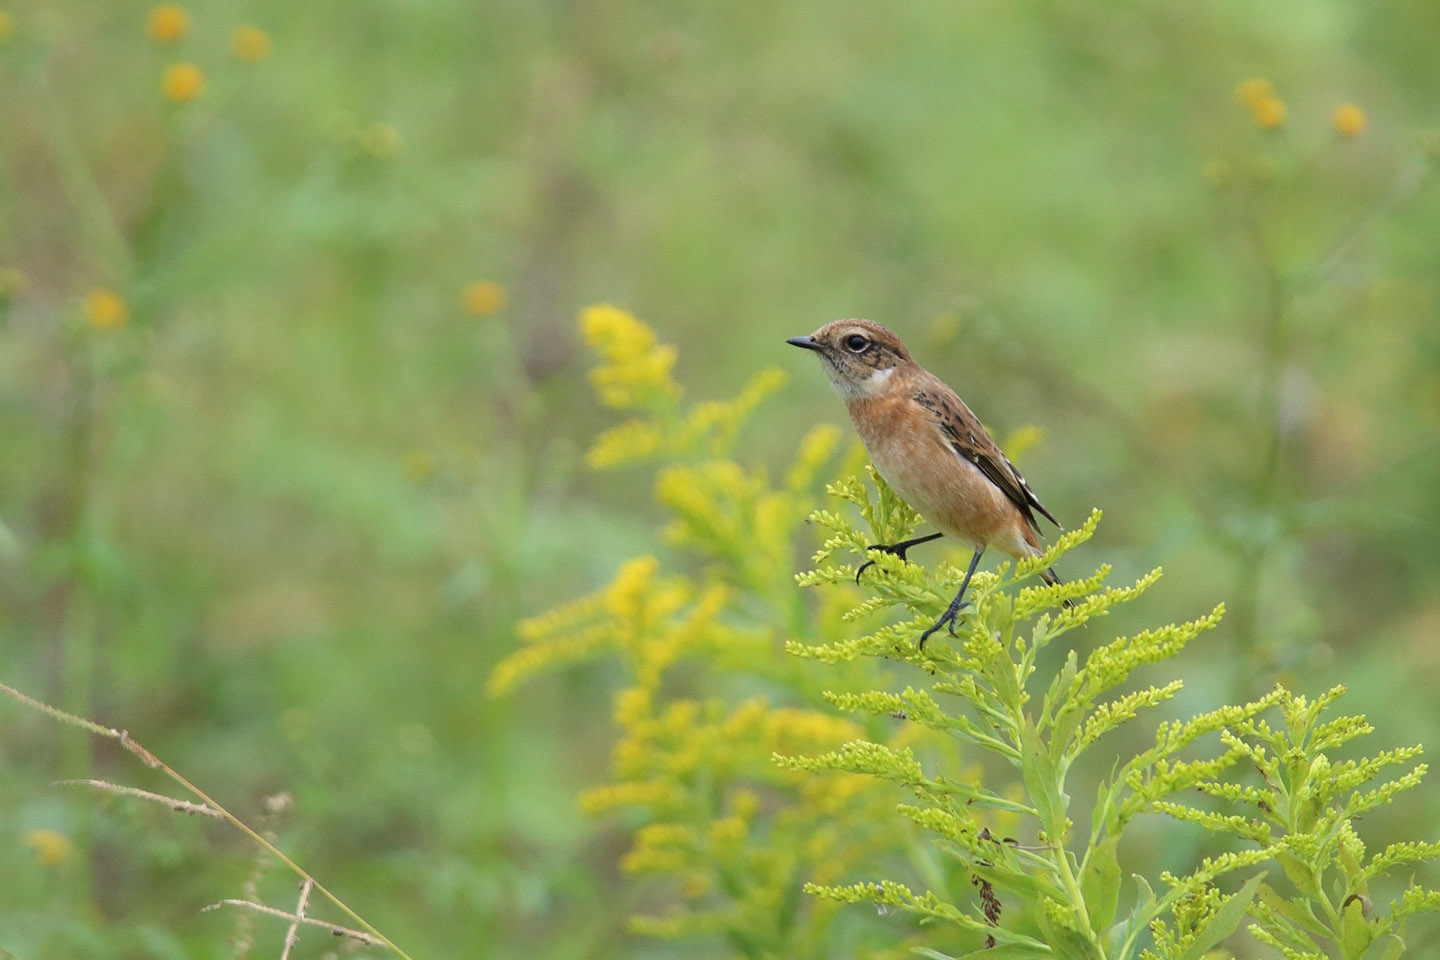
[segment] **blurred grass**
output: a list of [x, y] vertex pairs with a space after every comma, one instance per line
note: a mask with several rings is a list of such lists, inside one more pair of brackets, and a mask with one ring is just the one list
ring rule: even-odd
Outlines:
[[[146, 4], [57, 2], [8, 8], [13, 33], [0, 49], [0, 263], [26, 280], [0, 311], [0, 672], [19, 687], [127, 729], [240, 811], [280, 788], [296, 794], [286, 847], [414, 956], [634, 956], [612, 874], [619, 834], [578, 817], [571, 797], [605, 766], [606, 676], [597, 668], [496, 703], [478, 689], [521, 616], [593, 586], [653, 538], [646, 490], [580, 469], [582, 443], [607, 421], [591, 398], [573, 331], [576, 309], [596, 299], [626, 304], [681, 346], [680, 380], [698, 396], [728, 392], [760, 365], [795, 362], [795, 382], [748, 443], [779, 453], [814, 422], [843, 416], [821, 379], [779, 342], [842, 315], [888, 322], [1001, 433], [1032, 423], [1046, 432], [1022, 466], [1062, 520], [1104, 506], [1108, 523], [1093, 548], [1125, 578], [1161, 562], [1170, 574], [1150, 602], [1176, 615], [1225, 599], [1237, 607], [1211, 657], [1196, 656], [1182, 711], [1280, 677], [1317, 688], [1343, 679], [1388, 739], [1440, 746], [1436, 677], [1440, 391], [1440, 192], [1433, 188], [1440, 15], [1432, 3], [1078, 3], [850, 6], [745, 2], [687, 10], [637, 3], [196, 3], [178, 49], [145, 36]], [[172, 816], [48, 787], [65, 776], [134, 777], [112, 753], [11, 712], [0, 733], [0, 945], [22, 958], [220, 955], [230, 919], [194, 911], [236, 889], [248, 861], [235, 839]], [[1260, 132], [1232, 90], [1250, 76], [1268, 77], [1289, 111], [1282, 130]], [[129, 321], [109, 333], [85, 325], [81, 299], [103, 285], [126, 300]], [[182, 106], [161, 99], [160, 73], [182, 59], [206, 72], [205, 92]], [[274, 49], [261, 63], [236, 63], [226, 44], [242, 22], [265, 29]], [[42, 826], [73, 838], [74, 856], [46, 869], [24, 842]], [[460, 291], [480, 279], [503, 284], [507, 305], [493, 316], [467, 314]], [[1346, 100], [1363, 107], [1369, 127], [1353, 142], [1336, 136], [1329, 115]], [[1440, 812], [1423, 797], [1404, 807], [1421, 826]]]

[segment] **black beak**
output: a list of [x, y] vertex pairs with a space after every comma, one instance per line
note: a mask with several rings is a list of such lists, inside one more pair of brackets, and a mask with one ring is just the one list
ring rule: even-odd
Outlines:
[[786, 342], [791, 345], [805, 349], [818, 351], [822, 349], [820, 344], [810, 336], [802, 336], [787, 339]]

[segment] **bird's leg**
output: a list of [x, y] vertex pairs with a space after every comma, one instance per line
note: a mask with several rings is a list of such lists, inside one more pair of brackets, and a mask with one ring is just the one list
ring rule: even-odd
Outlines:
[[929, 628], [921, 635], [918, 645], [921, 650], [929, 636], [944, 626], [948, 625], [950, 635], [955, 636], [954, 623], [959, 612], [966, 604], [962, 600], [966, 590], [977, 567], [985, 548], [981, 546], [975, 552], [959, 589], [943, 615]]
[[[933, 534], [904, 541], [895, 544], [887, 545], [878, 544], [867, 546], [867, 550], [884, 552], [898, 557], [902, 560], [906, 560], [906, 551], [913, 546], [940, 538], [944, 535], [938, 532]], [[860, 566], [855, 575], [855, 580], [858, 585], [861, 572], [876, 562], [870, 559]]]

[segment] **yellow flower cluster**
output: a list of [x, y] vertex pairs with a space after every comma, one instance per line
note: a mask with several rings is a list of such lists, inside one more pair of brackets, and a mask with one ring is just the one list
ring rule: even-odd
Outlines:
[[1235, 92], [1237, 99], [1250, 110], [1255, 123], [1263, 129], [1276, 129], [1283, 125], [1287, 114], [1286, 105], [1275, 94], [1273, 86], [1267, 78], [1252, 78], [1238, 85]]
[[626, 311], [607, 305], [596, 305], [581, 312], [581, 332], [602, 362], [590, 375], [602, 401], [609, 406], [640, 410], [644, 415], [623, 422], [596, 437], [586, 455], [587, 464], [594, 469], [607, 469], [664, 456], [688, 461], [700, 458], [720, 459], [730, 455], [740, 428], [757, 406], [786, 383], [786, 375], [775, 367], [757, 373], [731, 400], [699, 402], [685, 411], [677, 404], [682, 392], [670, 375], [677, 355], [674, 346], [659, 343], [653, 331]]
[[[171, 3], [162, 3], [152, 7], [146, 16], [145, 31], [156, 44], [169, 47], [177, 46], [188, 35], [191, 25], [190, 14], [182, 5]], [[189, 103], [200, 96], [205, 86], [205, 74], [195, 63], [177, 62], [168, 66], [162, 74], [159, 86], [162, 96], [174, 104]], [[243, 63], [256, 63], [269, 56], [271, 45], [270, 37], [261, 29], [249, 24], [236, 27], [230, 38], [230, 48], [234, 57]], [[4, 14], [0, 12], [0, 34], [9, 23]]]
[[[666, 576], [658, 559], [647, 555], [625, 562], [607, 587], [518, 625], [522, 647], [496, 667], [488, 683], [493, 693], [508, 690], [527, 676], [575, 659], [609, 653], [624, 663], [629, 681], [614, 695], [612, 715], [619, 734], [612, 750], [611, 781], [582, 793], [578, 806], [592, 815], [623, 808], [646, 816], [621, 864], [626, 873], [666, 877], [675, 897], [662, 915], [633, 918], [636, 931], [663, 937], [707, 933], [751, 939], [766, 956], [813, 954], [833, 905], [818, 901], [787, 907], [804, 880], [840, 880], [865, 852], [883, 845], [865, 838], [894, 829], [894, 794], [878, 780], [841, 771], [818, 776], [778, 765], [773, 757], [832, 751], [864, 734], [860, 724], [817, 707], [820, 692], [790, 679], [795, 663], [785, 656], [775, 625], [800, 614], [790, 577], [795, 539], [816, 502], [818, 480], [839, 447], [840, 431], [826, 425], [806, 434], [780, 486], [764, 471], [727, 458], [737, 432], [759, 404], [785, 382], [779, 370], [761, 371], [732, 399], [680, 408], [680, 388], [670, 377], [677, 353], [630, 313], [608, 305], [584, 310], [580, 330], [602, 362], [591, 378], [605, 404], [644, 412], [597, 439], [588, 456], [593, 467], [658, 457], [654, 496], [673, 516], [667, 535], [706, 563], [704, 577]], [[673, 674], [681, 668], [711, 677], [768, 678], [769, 695], [739, 699], [680, 695]]]
[[596, 305], [583, 310], [580, 320], [582, 331], [588, 343], [601, 357], [603, 364], [591, 372], [590, 378], [606, 405], [618, 408], [653, 407], [678, 400], [681, 392], [671, 373], [678, 354], [673, 346], [657, 344], [653, 331], [628, 312], [609, 305]]

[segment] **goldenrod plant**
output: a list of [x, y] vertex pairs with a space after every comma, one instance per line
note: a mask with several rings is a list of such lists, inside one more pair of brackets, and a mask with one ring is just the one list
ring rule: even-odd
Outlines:
[[[1176, 697], [1183, 683], [1134, 684], [1136, 670], [1172, 659], [1222, 618], [1223, 605], [1188, 621], [1105, 640], [1099, 625], [1112, 608], [1137, 599], [1162, 576], [1157, 568], [1127, 586], [1108, 586], [1109, 566], [1064, 584], [1042, 585], [1035, 575], [1089, 540], [1101, 518], [1098, 510], [1041, 556], [976, 574], [958, 628], [921, 648], [915, 641], [947, 603], [963, 571], [945, 562], [929, 569], [866, 547], [909, 537], [920, 519], [857, 455], [839, 457], [840, 434], [823, 426], [805, 436], [781, 483], [734, 458], [739, 426], [784, 377], [765, 370], [728, 402], [685, 405], [672, 373], [676, 353], [627, 312], [604, 305], [582, 313], [581, 330], [601, 361], [590, 377], [604, 403], [634, 415], [593, 442], [587, 458], [594, 468], [656, 464], [655, 496], [673, 516], [664, 538], [702, 561], [697, 574], [666, 572], [654, 555], [628, 561], [608, 587], [519, 624], [521, 647], [494, 670], [489, 689], [503, 694], [532, 674], [592, 656], [618, 657], [627, 681], [615, 696], [612, 780], [581, 795], [583, 810], [639, 815], [623, 870], [666, 878], [664, 908], [632, 919], [636, 931], [664, 937], [710, 937], [745, 957], [831, 957], [835, 943], [867, 943], [875, 956], [914, 950], [937, 960], [960, 955], [1002, 960], [1192, 960], [1224, 956], [1227, 937], [1248, 930], [1247, 947], [1287, 959], [1393, 960], [1404, 955], [1406, 919], [1440, 901], [1403, 871], [1440, 853], [1440, 843], [1398, 843], [1368, 857], [1356, 824], [1422, 778], [1423, 763], [1387, 781], [1381, 774], [1418, 758], [1419, 746], [1354, 758], [1340, 748], [1372, 730], [1360, 716], [1328, 716], [1343, 686], [1311, 699], [1279, 686], [1251, 702], [1157, 723], [1153, 747], [1118, 757], [1105, 738]], [[1157, 815], [1196, 825], [1216, 835], [1182, 873], [1136, 874], [1125, 831], [1139, 817]], [[812, 570], [793, 578], [786, 569], [807, 525], [824, 533]], [[1098, 789], [1078, 802], [1070, 792], [1080, 770]], [[844, 478], [824, 486], [834, 505], [821, 507], [820, 478], [829, 470]], [[876, 904], [880, 912], [837, 913], [840, 904]], [[875, 564], [857, 586], [856, 569], [866, 559]], [[920, 922], [899, 926], [896, 910]]]

